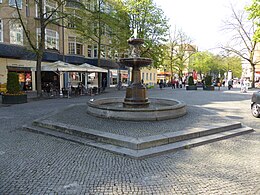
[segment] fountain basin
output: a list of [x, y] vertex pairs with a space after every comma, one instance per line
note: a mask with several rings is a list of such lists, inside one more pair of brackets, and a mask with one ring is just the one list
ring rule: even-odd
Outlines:
[[120, 62], [129, 67], [133, 67], [135, 66], [140, 67], [144, 67], [149, 65], [153, 62], [152, 61], [150, 58], [136, 57], [134, 58], [124, 58], [120, 59]]
[[133, 45], [142, 45], [144, 43], [144, 39], [140, 38], [131, 38], [128, 40], [128, 44]]
[[88, 105], [87, 112], [92, 115], [97, 117], [113, 119], [119, 120], [136, 121], [157, 121], [177, 118], [185, 115], [187, 111], [186, 110], [186, 104], [183, 103], [177, 100], [169, 99], [163, 99], [149, 98], [150, 103], [149, 107], [145, 108], [128, 108], [123, 106], [124, 98], [106, 98], [104, 99], [99, 99], [92, 101], [87, 102]]

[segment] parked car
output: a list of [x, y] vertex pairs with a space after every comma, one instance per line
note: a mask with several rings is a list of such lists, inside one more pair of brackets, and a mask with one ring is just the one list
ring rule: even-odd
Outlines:
[[254, 117], [259, 118], [260, 116], [260, 91], [253, 93], [251, 100], [251, 112]]

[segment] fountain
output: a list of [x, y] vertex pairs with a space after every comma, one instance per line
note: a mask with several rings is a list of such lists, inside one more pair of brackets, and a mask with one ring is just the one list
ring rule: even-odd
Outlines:
[[[50, 135], [75, 142], [84, 144], [110, 151], [114, 153], [126, 155], [138, 159], [145, 158], [150, 156], [200, 145], [227, 138], [245, 133], [251, 132], [252, 128], [242, 126], [240, 122], [227, 122], [227, 118], [222, 118], [215, 112], [210, 111], [196, 107], [190, 107], [190, 116], [184, 117], [180, 120], [174, 118], [180, 117], [186, 114], [186, 105], [178, 100], [168, 99], [148, 98], [146, 88], [140, 81], [140, 67], [147, 66], [152, 63], [152, 59], [140, 57], [139, 50], [144, 41], [136, 38], [128, 41], [133, 47], [132, 57], [121, 59], [120, 62], [133, 68], [132, 77], [133, 83], [127, 88], [125, 98], [113, 98], [93, 99], [87, 102], [87, 104], [71, 105], [63, 110], [49, 114], [34, 121], [32, 125], [24, 126], [28, 130]], [[84, 107], [89, 114], [84, 115], [85, 112]], [[203, 116], [203, 122], [199, 119]], [[165, 119], [174, 119], [165, 121]]]
[[144, 43], [144, 39], [139, 39], [135, 38], [133, 39], [129, 39], [128, 42], [133, 47], [132, 52], [131, 54], [132, 58], [126, 58], [120, 59], [120, 62], [125, 65], [133, 68], [132, 71], [132, 83], [126, 90], [126, 95], [123, 104], [124, 107], [129, 108], [141, 108], [148, 107], [150, 103], [148, 100], [146, 91], [146, 87], [141, 83], [141, 78], [140, 67], [149, 66], [152, 62], [152, 60], [148, 58], [141, 58], [140, 55], [140, 46]]
[[125, 65], [132, 68], [132, 84], [126, 88], [126, 94], [124, 99], [120, 98], [109, 98], [93, 100], [88, 102], [87, 112], [92, 115], [99, 117], [105, 118], [109, 118], [121, 120], [140, 121], [149, 121], [170, 119], [180, 117], [186, 114], [186, 105], [178, 100], [168, 99], [163, 99], [149, 98], [148, 100], [147, 94], [147, 90], [145, 86], [141, 83], [141, 77], [140, 68], [152, 64], [152, 60], [150, 58], [146, 58], [140, 57], [140, 48], [144, 41], [144, 39], [134, 37], [136, 38], [129, 38], [128, 43], [132, 46], [131, 57], [129, 58], [124, 58], [120, 59], [120, 62]]

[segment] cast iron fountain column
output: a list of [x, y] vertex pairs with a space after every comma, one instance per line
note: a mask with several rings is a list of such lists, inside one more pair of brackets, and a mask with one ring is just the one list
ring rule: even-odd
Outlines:
[[128, 40], [128, 43], [133, 46], [132, 52], [131, 54], [132, 58], [126, 58], [120, 59], [120, 62], [125, 65], [133, 68], [132, 71], [132, 83], [126, 90], [126, 95], [123, 104], [124, 107], [129, 108], [143, 108], [148, 107], [150, 102], [148, 100], [146, 89], [146, 88], [141, 82], [141, 78], [140, 67], [149, 66], [152, 62], [152, 60], [148, 58], [141, 58], [140, 55], [140, 49], [139, 47], [144, 43], [143, 39], [134, 38], [136, 39], [132, 39]]

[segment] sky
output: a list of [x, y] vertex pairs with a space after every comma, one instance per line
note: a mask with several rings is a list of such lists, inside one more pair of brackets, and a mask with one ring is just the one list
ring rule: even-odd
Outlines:
[[154, 0], [157, 6], [159, 6], [165, 13], [166, 17], [170, 19], [170, 24], [172, 28], [176, 26], [177, 28], [182, 30], [187, 36], [189, 36], [198, 47], [199, 51], [203, 51], [207, 50], [211, 52], [215, 53], [219, 50], [213, 49], [222, 43], [227, 42], [228, 36], [223, 31], [223, 21], [230, 16], [230, 4], [232, 3], [236, 9], [243, 9], [245, 5], [250, 5], [251, 0]]

